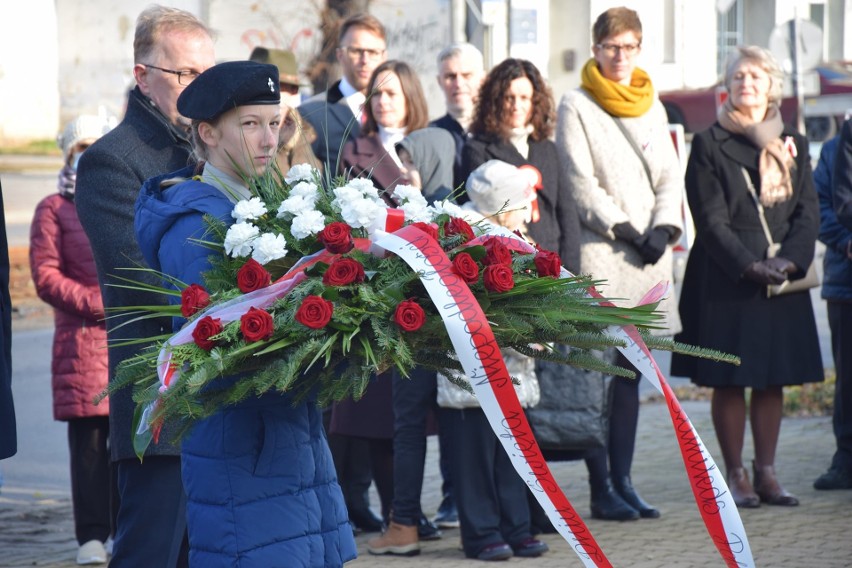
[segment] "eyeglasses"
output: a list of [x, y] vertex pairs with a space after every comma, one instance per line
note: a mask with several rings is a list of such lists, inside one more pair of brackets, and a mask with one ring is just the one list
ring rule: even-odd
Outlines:
[[380, 58], [385, 52], [384, 48], [380, 50], [376, 49], [361, 48], [350, 46], [341, 46], [340, 49], [344, 50], [347, 55], [352, 59], [358, 60], [364, 57], [369, 60], [375, 60]]
[[141, 64], [147, 67], [156, 69], [162, 72], [172, 74], [178, 76], [178, 83], [183, 86], [188, 86], [200, 73], [193, 71], [185, 70], [179, 71], [163, 68], [148, 64]]
[[603, 43], [595, 45], [600, 49], [608, 56], [613, 57], [617, 55], [619, 51], [623, 52], [628, 57], [636, 54], [641, 46], [641, 43], [633, 43], [620, 45], [609, 43]]

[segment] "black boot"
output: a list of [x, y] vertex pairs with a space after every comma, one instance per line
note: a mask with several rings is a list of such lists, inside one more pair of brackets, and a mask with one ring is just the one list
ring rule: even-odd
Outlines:
[[614, 478], [612, 481], [615, 490], [624, 501], [637, 511], [642, 518], [660, 518], [660, 511], [646, 502], [638, 495], [633, 487], [629, 476], [625, 476], [620, 478]]
[[626, 521], [627, 520], [635, 520], [639, 518], [640, 514], [638, 510], [634, 508], [618, 495], [614, 489], [609, 479], [600, 487], [591, 486], [591, 514], [593, 519]]

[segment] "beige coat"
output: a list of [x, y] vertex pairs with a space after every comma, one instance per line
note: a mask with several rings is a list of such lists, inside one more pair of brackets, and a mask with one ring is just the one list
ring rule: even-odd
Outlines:
[[[665, 110], [657, 98], [649, 111], [640, 117], [621, 119], [643, 152], [650, 168], [653, 186], [649, 182], [642, 162], [612, 117], [601, 108], [580, 88], [564, 95], [559, 105], [556, 143], [569, 187], [574, 195], [581, 224], [580, 271], [607, 282], [598, 289], [604, 296], [615, 299], [619, 305], [632, 306], [659, 281], [673, 281], [671, 246], [655, 265], [644, 265], [639, 254], [631, 243], [615, 239], [611, 227], [623, 222], [629, 222], [641, 233], [658, 226], [667, 225], [682, 228], [683, 176], [668, 129]], [[665, 312], [668, 330], [659, 334], [671, 335], [681, 330], [676, 301], [673, 294], [659, 306]], [[676, 243], [680, 236], [680, 230], [671, 239], [670, 244]]]

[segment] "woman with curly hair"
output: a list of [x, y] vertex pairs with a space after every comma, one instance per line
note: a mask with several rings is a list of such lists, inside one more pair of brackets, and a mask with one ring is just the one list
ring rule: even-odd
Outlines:
[[[579, 259], [579, 223], [574, 202], [569, 193], [567, 183], [559, 165], [556, 147], [550, 139], [553, 133], [555, 121], [555, 105], [551, 91], [538, 69], [529, 61], [510, 57], [492, 69], [483, 82], [470, 131], [471, 135], [463, 150], [463, 168], [469, 174], [479, 166], [492, 159], [500, 160], [516, 166], [533, 165], [541, 174], [541, 184], [537, 191], [538, 213], [526, 227], [526, 232], [533, 241], [542, 247], [559, 253], [565, 266], [572, 271], [577, 271]], [[460, 201], [467, 201], [463, 194]]]

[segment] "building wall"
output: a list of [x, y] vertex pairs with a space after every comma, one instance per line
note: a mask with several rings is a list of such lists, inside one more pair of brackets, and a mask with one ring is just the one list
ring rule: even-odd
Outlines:
[[30, 0], [23, 5], [15, 0], [0, 0], [0, 59], [0, 143], [21, 143], [33, 139], [54, 138], [57, 134], [59, 98], [57, 59], [57, 24], [52, 0]]

